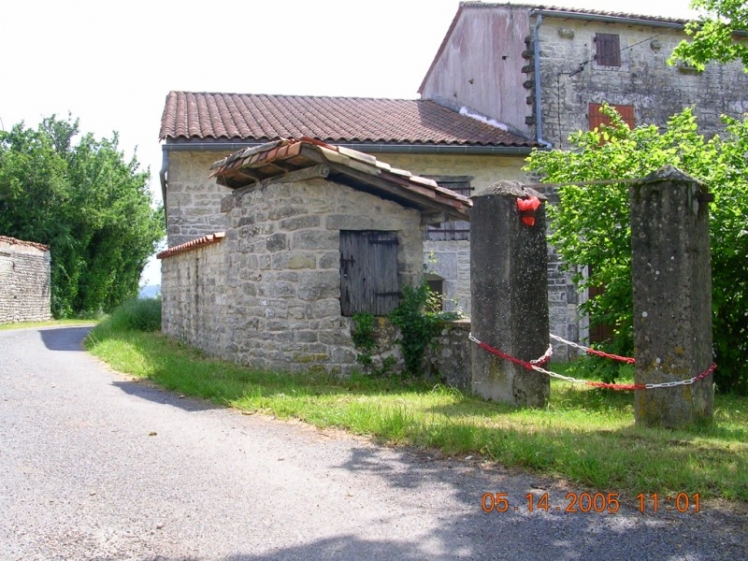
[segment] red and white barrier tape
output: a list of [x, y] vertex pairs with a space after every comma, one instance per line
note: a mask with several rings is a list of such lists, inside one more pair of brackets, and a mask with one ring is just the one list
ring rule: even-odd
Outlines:
[[[692, 384], [706, 377], [716, 370], [717, 366], [714, 362], [703, 372], [691, 379], [653, 384], [615, 384], [579, 379], [559, 374], [545, 369], [537, 365], [549, 360], [552, 353], [552, 347], [540, 358], [529, 362], [518, 359], [500, 351], [477, 339], [470, 332], [469, 339], [492, 354], [508, 360], [529, 370], [534, 370], [554, 378], [573, 383], [588, 385], [594, 387], [625, 391], [649, 389], [666, 388]], [[587, 348], [571, 342], [571, 345], [583, 349]], [[557, 336], [551, 335], [556, 340], [566, 341]]]
[[635, 363], [635, 358], [625, 357], [609, 353], [581, 345], [577, 343], [567, 340], [555, 335], [549, 334], [550, 338], [572, 347], [583, 351], [586, 353], [622, 362], [631, 364]]

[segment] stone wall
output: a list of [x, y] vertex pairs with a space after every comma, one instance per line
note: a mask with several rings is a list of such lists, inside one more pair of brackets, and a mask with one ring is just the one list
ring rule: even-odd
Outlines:
[[[169, 151], [168, 186], [166, 200], [168, 235], [168, 246], [172, 247], [214, 232], [225, 230], [228, 225], [226, 214], [220, 211], [220, 201], [232, 192], [208, 177], [210, 165], [222, 156], [219, 151]], [[521, 180], [526, 174], [520, 169], [524, 164], [523, 156], [389, 153], [383, 153], [376, 156], [394, 167], [405, 169], [422, 176], [469, 176], [475, 193], [479, 193], [498, 180], [516, 179]], [[445, 293], [448, 310], [460, 309], [469, 314], [470, 309], [469, 286], [469, 244], [463, 241], [453, 242], [425, 241], [424, 246], [424, 259], [425, 271], [435, 273], [445, 279]]]
[[427, 368], [431, 376], [448, 386], [456, 388], [467, 394], [472, 393], [471, 343], [468, 336], [471, 328], [471, 320], [457, 320], [446, 324], [437, 338], [433, 347], [427, 350], [426, 357]]
[[228, 281], [226, 274], [225, 242], [195, 248], [161, 260], [162, 283], [161, 287], [162, 309], [162, 330], [165, 334], [216, 356], [230, 358], [226, 353], [230, 330], [237, 325], [231, 314], [233, 304], [227, 300], [225, 288]]
[[209, 178], [210, 167], [213, 163], [226, 155], [216, 151], [180, 151], [169, 151], [169, 162], [167, 174], [168, 184], [165, 203], [167, 223], [167, 246], [172, 247], [215, 232], [224, 230], [227, 226], [226, 217], [220, 210], [221, 200], [231, 192], [228, 188], [218, 185], [214, 179]]
[[271, 181], [235, 192], [224, 199], [222, 205], [228, 225], [224, 242], [163, 258], [162, 294], [164, 307], [163, 329], [167, 335], [183, 340], [212, 354], [257, 368], [284, 371], [305, 371], [319, 369], [335, 374], [346, 374], [357, 367], [350, 332], [350, 320], [341, 316], [340, 297], [340, 230], [376, 230], [398, 232], [398, 273], [401, 285], [419, 283], [423, 268], [423, 247], [419, 212], [362, 192], [321, 179], [300, 182]]
[[[719, 116], [725, 114], [737, 117], [748, 111], [748, 99], [743, 95], [748, 85], [748, 77], [738, 63], [708, 64], [703, 74], [681, 65], [669, 66], [666, 62], [675, 46], [686, 37], [685, 32], [658, 27], [636, 26], [545, 17], [540, 28], [540, 46], [543, 113], [543, 137], [557, 148], [566, 148], [568, 135], [578, 130], [589, 130], [588, 109], [590, 103], [606, 102], [617, 105], [633, 105], [636, 124], [665, 125], [670, 117], [688, 107], [694, 108], [701, 131], [709, 135], [724, 129]], [[619, 34], [621, 66], [601, 66], [595, 60], [596, 48], [595, 33]]]
[[[379, 156], [391, 165], [424, 176], [455, 176], [470, 177], [474, 195], [481, 193], [491, 185], [500, 180], [524, 180], [527, 174], [521, 169], [524, 164], [524, 156], [470, 155], [459, 155], [383, 154]], [[459, 310], [469, 316], [471, 308], [470, 299], [470, 256], [469, 241], [424, 241], [424, 272], [433, 273], [444, 279], [445, 310], [451, 311]]]
[[50, 302], [51, 294], [51, 262], [49, 249], [43, 245], [0, 236], [0, 323], [9, 323], [29, 321], [45, 321], [51, 318]]
[[[233, 192], [229, 189], [216, 185], [206, 171], [218, 156], [217, 152], [174, 151], [170, 156], [170, 175], [167, 199], [169, 247], [224, 229], [229, 226], [229, 216], [221, 210], [221, 200]], [[376, 155], [393, 166], [427, 176], [470, 176], [474, 192], [478, 195], [498, 180], [510, 179], [523, 180], [527, 176], [521, 169], [524, 159], [520, 156], [452, 155], [407, 154], [394, 153]], [[446, 303], [445, 309], [449, 311], [460, 310], [469, 316], [471, 312], [469, 268], [469, 241], [423, 241], [423, 272], [436, 274], [444, 279]], [[552, 248], [549, 248], [549, 300], [552, 332], [575, 341], [580, 334], [587, 335], [583, 317], [579, 318], [577, 312], [578, 295], [569, 275], [561, 270], [561, 263]], [[289, 261], [294, 267], [299, 265], [299, 254]], [[552, 200], [554, 195], [546, 193]], [[371, 229], [388, 229], [375, 227]]]

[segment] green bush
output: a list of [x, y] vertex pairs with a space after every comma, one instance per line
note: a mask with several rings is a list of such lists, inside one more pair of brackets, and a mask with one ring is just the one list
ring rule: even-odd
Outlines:
[[[666, 165], [673, 165], [705, 183], [716, 201], [709, 206], [712, 272], [713, 333], [715, 360], [719, 366], [714, 380], [721, 390], [748, 394], [748, 278], [748, 164], [748, 118], [738, 120], [725, 117], [726, 129], [722, 136], [707, 138], [699, 133], [693, 111], [688, 109], [670, 119], [667, 128], [661, 130], [654, 126], [639, 126], [630, 130], [612, 108], [605, 106], [601, 111], [610, 117], [612, 124], [592, 131], [574, 133], [570, 138], [571, 151], [533, 151], [525, 169], [540, 176], [543, 182], [567, 184], [558, 189], [560, 204], [548, 209], [553, 231], [550, 240], [575, 276], [578, 288], [606, 287], [603, 293], [586, 301], [580, 310], [589, 315], [590, 324], [603, 323], [614, 326], [614, 339], [602, 345], [606, 351], [621, 355], [633, 356], [633, 307], [631, 273], [631, 239], [629, 193], [627, 184], [587, 184], [591, 181], [642, 178]], [[620, 374], [616, 366], [607, 366], [600, 372], [604, 380], [613, 382]], [[579, 364], [598, 368], [602, 361], [590, 360]]]
[[134, 298], [126, 301], [114, 310], [109, 318], [104, 323], [108, 323], [110, 328], [115, 331], [141, 331], [145, 332], [158, 331], [161, 329], [161, 298], [134, 299]]

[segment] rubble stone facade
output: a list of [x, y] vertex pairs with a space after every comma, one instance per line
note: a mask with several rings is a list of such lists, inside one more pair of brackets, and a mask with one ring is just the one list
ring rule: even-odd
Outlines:
[[224, 241], [162, 258], [163, 332], [215, 355], [260, 369], [287, 371], [304, 371], [317, 368], [333, 374], [346, 374], [356, 367], [356, 352], [351, 339], [351, 319], [341, 316], [341, 277], [340, 232], [370, 230], [396, 232], [398, 240], [397, 267], [401, 286], [420, 282], [423, 268], [423, 245], [419, 211], [322, 179], [285, 183], [280, 179], [236, 191], [222, 200], [222, 207], [227, 227]]
[[0, 323], [10, 323], [30, 321], [45, 321], [51, 318], [50, 302], [51, 294], [51, 262], [49, 249], [44, 245], [23, 241], [0, 235]]

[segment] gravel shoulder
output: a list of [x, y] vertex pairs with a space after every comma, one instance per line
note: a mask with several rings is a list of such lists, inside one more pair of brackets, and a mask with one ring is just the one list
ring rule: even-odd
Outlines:
[[[699, 560], [748, 558], [745, 505], [703, 504], [701, 513], [641, 513], [629, 502], [616, 513], [564, 513], [568, 493], [584, 492], [559, 481], [487, 466], [471, 460], [440, 459], [418, 451], [377, 446], [367, 439], [236, 411], [180, 396], [113, 372], [80, 349], [87, 328], [23, 329], [0, 332], [0, 513], [0, 560], [241, 560], [300, 559], [644, 559]], [[485, 492], [505, 493], [510, 506], [506, 513], [483, 513], [480, 500]], [[550, 512], [527, 510], [527, 493], [539, 498], [548, 492]]]

